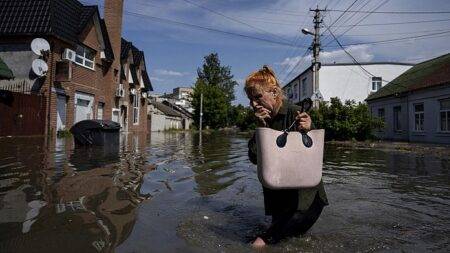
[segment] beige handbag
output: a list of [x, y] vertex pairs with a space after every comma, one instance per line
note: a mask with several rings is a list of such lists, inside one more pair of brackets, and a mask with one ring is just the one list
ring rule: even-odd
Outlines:
[[287, 132], [292, 126], [284, 131], [279, 131], [268, 128], [256, 128], [257, 162], [258, 177], [263, 186], [273, 189], [309, 188], [320, 184], [322, 173], [324, 142], [324, 129], [312, 130], [306, 133], [296, 132]]

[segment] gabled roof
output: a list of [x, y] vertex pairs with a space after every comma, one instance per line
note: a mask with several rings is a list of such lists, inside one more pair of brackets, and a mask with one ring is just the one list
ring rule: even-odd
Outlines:
[[371, 94], [366, 100], [367, 101], [390, 96], [398, 95], [402, 93], [436, 86], [446, 84], [450, 84], [450, 53], [418, 64], [408, 70], [390, 82], [375, 93]]
[[[128, 58], [130, 52], [131, 52], [133, 61], [132, 63], [129, 67], [131, 72], [134, 83], [138, 83], [139, 81], [137, 77], [137, 68], [135, 67], [139, 66], [142, 61], [144, 65], [144, 69], [140, 69], [145, 89], [143, 90], [148, 91], [153, 91], [153, 88], [150, 79], [146, 70], [145, 56], [143, 51], [140, 50], [136, 47], [130, 42], [123, 38], [121, 38], [121, 60], [122, 62]], [[125, 80], [124, 76], [123, 77]]]
[[166, 115], [171, 116], [180, 117], [182, 116], [181, 113], [178, 112], [171, 108], [171, 107], [159, 102], [152, 102], [152, 103], [155, 107]]
[[144, 69], [141, 73], [143, 80], [146, 92], [147, 91], [153, 91], [153, 89], [151, 81], [148, 75], [147, 71], [144, 71]]
[[162, 101], [162, 103], [166, 105], [171, 107], [173, 109], [177, 111], [183, 115], [189, 118], [193, 118], [193, 114], [188, 111], [184, 108], [175, 104], [172, 103], [166, 100]]
[[[90, 6], [85, 6], [76, 0], [0, 0], [0, 37], [7, 36], [54, 36], [69, 43], [74, 44], [79, 43], [79, 34], [83, 31], [90, 20], [95, 16], [100, 20], [98, 8], [96, 5]], [[105, 45], [105, 53], [113, 57], [112, 52], [107, 52], [107, 45]], [[104, 38], [106, 29], [101, 29]]]
[[132, 43], [128, 41], [123, 38], [121, 38], [121, 59], [125, 59], [128, 58], [129, 52], [131, 49], [131, 47]]
[[135, 65], [132, 64], [129, 66], [133, 82], [129, 82], [135, 84], [136, 84], [140, 83], [139, 82], [136, 69]]

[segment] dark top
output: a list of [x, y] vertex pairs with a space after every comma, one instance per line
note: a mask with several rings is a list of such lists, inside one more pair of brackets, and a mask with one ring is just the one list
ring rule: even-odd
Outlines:
[[[323, 204], [328, 206], [328, 202], [325, 190], [322, 181], [318, 185], [312, 188], [292, 189], [275, 190], [263, 187], [265, 210], [266, 215], [271, 215], [295, 211], [306, 211], [311, 205], [314, 199], [317, 194]], [[272, 129], [282, 131], [291, 125], [295, 120], [296, 112], [301, 110], [301, 107], [289, 103], [284, 100], [283, 104], [275, 118], [268, 122], [268, 126]], [[248, 152], [249, 158], [252, 163], [257, 164], [257, 151], [255, 135], [253, 135], [248, 144]]]

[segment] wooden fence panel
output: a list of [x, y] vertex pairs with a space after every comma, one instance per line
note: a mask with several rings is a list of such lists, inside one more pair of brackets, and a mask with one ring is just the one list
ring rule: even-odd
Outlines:
[[2, 90], [0, 90], [0, 136], [14, 136], [37, 135], [43, 135], [45, 132], [46, 108], [45, 97], [34, 94], [25, 94]]

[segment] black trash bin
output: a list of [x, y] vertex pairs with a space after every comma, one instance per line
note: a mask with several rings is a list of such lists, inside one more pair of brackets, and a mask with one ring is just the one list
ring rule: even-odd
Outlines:
[[118, 146], [120, 138], [120, 124], [116, 122], [108, 120], [84, 120], [75, 124], [70, 130], [74, 137], [75, 144], [81, 146]]

